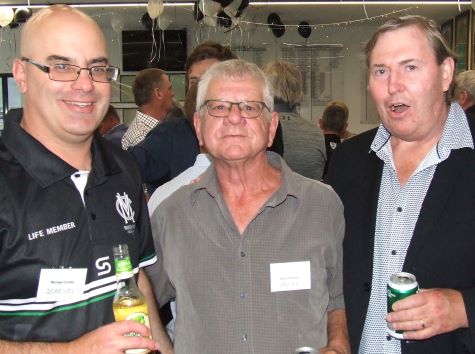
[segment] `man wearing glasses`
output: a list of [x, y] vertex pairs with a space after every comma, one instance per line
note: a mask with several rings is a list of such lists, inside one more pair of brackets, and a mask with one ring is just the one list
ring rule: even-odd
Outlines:
[[175, 327], [175, 354], [293, 353], [298, 348], [306, 352], [312, 347], [325, 353], [348, 353], [345, 313], [342, 298], [342, 241], [344, 226], [342, 205], [335, 193], [327, 186], [292, 172], [279, 155], [265, 150], [273, 142], [279, 115], [273, 111], [273, 98], [270, 86], [262, 71], [253, 64], [240, 60], [229, 60], [213, 66], [205, 72], [199, 83], [194, 121], [199, 142], [210, 153], [212, 164], [196, 183], [182, 187], [157, 208], [151, 223], [159, 261], [149, 269], [159, 268], [152, 280], [157, 285], [159, 302], [163, 304], [176, 296], [178, 312]]
[[[148, 219], [138, 172], [130, 168], [132, 161], [128, 154], [114, 149], [93, 133], [100, 123], [109, 105], [111, 81], [117, 80], [119, 69], [108, 64], [105, 40], [97, 24], [84, 14], [67, 6], [57, 5], [39, 11], [22, 27], [20, 57], [13, 61], [12, 71], [23, 97], [23, 110], [10, 111], [5, 120], [5, 130], [0, 142], [0, 280], [0, 353], [60, 353], [117, 354], [133, 348], [159, 349], [157, 343], [149, 337], [151, 333], [147, 327], [133, 321], [113, 322], [112, 299], [116, 289], [113, 262], [112, 245], [128, 243], [133, 266], [138, 272], [138, 285], [146, 295], [155, 340], [164, 333], [158, 320], [150, 285], [143, 268], [156, 260]], [[159, 344], [167, 352], [166, 341]], [[133, 332], [140, 336], [125, 336]]]

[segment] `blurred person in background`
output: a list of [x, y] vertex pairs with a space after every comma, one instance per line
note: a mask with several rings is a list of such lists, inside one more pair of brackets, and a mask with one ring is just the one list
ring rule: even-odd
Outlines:
[[460, 105], [464, 110], [466, 115], [471, 119], [475, 119], [475, 70], [468, 70], [458, 73], [455, 79], [454, 86], [454, 92], [453, 97]]
[[142, 141], [153, 128], [165, 120], [166, 116], [175, 108], [175, 104], [173, 100], [174, 92], [169, 77], [165, 71], [155, 68], [149, 68], [143, 70], [138, 73], [133, 83], [132, 87], [135, 103], [138, 107], [135, 117], [122, 139], [122, 147], [125, 151], [130, 147], [136, 145]]
[[325, 142], [322, 131], [313, 123], [301, 117], [297, 111], [302, 94], [302, 79], [300, 71], [294, 64], [283, 61], [274, 61], [265, 65], [263, 69], [272, 85], [274, 97], [275, 111], [279, 113], [282, 127], [284, 155], [284, 159], [291, 169], [300, 174], [306, 177], [318, 180], [322, 179], [326, 159]]
[[333, 102], [328, 103], [322, 115], [322, 117], [319, 121], [320, 128], [324, 134], [327, 159], [325, 165], [323, 177], [326, 175], [331, 157], [333, 152], [340, 143], [345, 134], [348, 123], [348, 107], [342, 102], [333, 101]]
[[122, 146], [121, 140], [128, 128], [125, 124], [121, 123], [120, 118], [115, 108], [110, 104], [109, 107], [103, 120], [98, 128], [99, 134], [105, 139], [111, 142], [118, 147]]

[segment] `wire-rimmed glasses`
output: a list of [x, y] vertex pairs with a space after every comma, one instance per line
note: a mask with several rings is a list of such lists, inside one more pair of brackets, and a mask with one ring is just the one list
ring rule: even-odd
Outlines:
[[66, 82], [71, 81], [77, 81], [82, 70], [88, 71], [89, 77], [96, 82], [108, 83], [117, 80], [119, 73], [119, 68], [107, 65], [102, 65], [92, 66], [88, 68], [83, 68], [76, 65], [62, 63], [49, 65], [44, 65], [25, 57], [20, 59], [35, 66], [45, 73], [47, 73], [50, 80]]
[[227, 117], [230, 113], [232, 109], [233, 105], [236, 105], [240, 111], [241, 117], [249, 119], [257, 118], [261, 115], [264, 108], [269, 109], [265, 103], [260, 101], [252, 101], [232, 102], [224, 100], [206, 100], [202, 106], [206, 106], [209, 115], [214, 117], [223, 118]]

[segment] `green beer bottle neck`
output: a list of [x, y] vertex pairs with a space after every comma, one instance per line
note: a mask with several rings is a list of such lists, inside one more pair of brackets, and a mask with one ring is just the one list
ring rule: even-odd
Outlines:
[[125, 257], [119, 259], [117, 258], [116, 257], [115, 262], [116, 278], [119, 280], [125, 280], [123, 279], [133, 278], [133, 270], [129, 255]]

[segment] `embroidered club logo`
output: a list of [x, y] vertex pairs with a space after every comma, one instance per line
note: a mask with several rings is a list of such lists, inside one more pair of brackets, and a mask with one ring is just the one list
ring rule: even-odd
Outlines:
[[337, 146], [337, 143], [333, 142], [330, 142], [330, 146], [333, 151]]
[[134, 223], [134, 216], [135, 214], [131, 206], [132, 202], [130, 198], [128, 197], [127, 193], [124, 192], [123, 196], [118, 193], [116, 195], [116, 209], [119, 215], [123, 218], [125, 223], [128, 224], [129, 221], [133, 223]]

